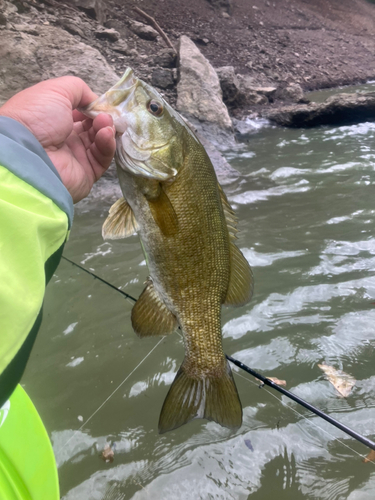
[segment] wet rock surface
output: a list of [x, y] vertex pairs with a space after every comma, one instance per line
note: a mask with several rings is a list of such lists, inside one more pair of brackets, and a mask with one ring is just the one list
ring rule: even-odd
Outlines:
[[308, 105], [293, 105], [269, 111], [264, 113], [264, 117], [279, 125], [289, 127], [310, 127], [323, 125], [351, 124], [371, 120], [375, 120], [375, 92], [368, 92], [357, 94], [338, 94], [329, 98], [322, 103], [311, 103]]

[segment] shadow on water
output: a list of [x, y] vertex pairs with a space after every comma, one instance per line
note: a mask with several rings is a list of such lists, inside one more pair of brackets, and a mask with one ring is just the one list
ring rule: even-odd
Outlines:
[[[265, 391], [248, 379], [235, 375], [244, 410], [244, 424], [235, 434], [211, 422], [195, 421], [163, 436], [157, 434], [158, 417], [165, 395], [184, 356], [180, 336], [167, 337], [84, 427], [80, 427], [157, 344], [155, 339], [138, 340], [129, 324], [132, 302], [62, 260], [48, 288], [45, 304], [45, 319], [23, 381], [49, 430], [58, 462], [63, 500], [109, 500], [158, 498], [169, 499], [263, 499], [276, 497], [280, 499], [366, 500], [372, 498], [375, 485], [374, 463], [363, 464], [358, 454], [368, 454], [366, 449], [308, 412]], [[254, 297], [250, 305], [234, 309], [223, 308], [224, 350], [265, 375], [287, 380], [287, 388], [369, 438], [375, 435], [374, 375], [375, 313], [374, 143], [375, 124], [364, 123], [352, 126], [306, 130], [262, 128], [247, 147], [225, 153], [240, 177], [225, 188], [240, 220], [238, 245], [253, 266], [256, 284]], [[101, 238], [101, 227], [109, 208], [120, 192], [110, 179], [99, 182], [92, 196], [76, 207], [75, 223], [64, 253], [69, 257], [135, 297], [141, 293], [147, 270], [137, 237], [105, 243]], [[341, 399], [316, 364], [325, 363], [350, 373], [358, 380], [350, 396]], [[106, 463], [99, 456], [108, 443], [114, 448], [114, 461]]]

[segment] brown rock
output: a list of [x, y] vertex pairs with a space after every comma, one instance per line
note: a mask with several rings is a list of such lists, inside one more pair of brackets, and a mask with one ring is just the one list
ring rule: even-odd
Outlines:
[[92, 18], [97, 20], [100, 24], [104, 24], [106, 17], [106, 4], [104, 0], [65, 0], [66, 2], [71, 4], [83, 11]]
[[1, 62], [0, 94], [0, 102], [4, 101], [19, 91], [40, 81], [49, 78], [70, 75], [78, 76], [85, 80], [96, 93], [102, 93], [107, 90], [119, 79], [100, 53], [95, 49], [81, 42], [77, 42], [76, 38], [60, 28], [53, 26], [39, 26], [40, 36], [36, 37], [22, 32], [14, 32], [6, 29], [1, 31], [0, 57]]
[[172, 72], [170, 69], [162, 68], [156, 68], [152, 73], [151, 84], [161, 89], [165, 89], [172, 88], [174, 85], [174, 81]]
[[151, 40], [151, 41], [156, 39], [158, 35], [158, 32], [152, 28], [152, 27], [136, 21], [132, 20], [131, 20], [129, 24], [130, 29], [139, 37], [146, 40]]
[[120, 33], [114, 29], [112, 28], [106, 28], [108, 29], [102, 28], [104, 29], [97, 29], [95, 32], [95, 36], [100, 39], [103, 39], [108, 40], [112, 42], [117, 42], [120, 38]]
[[329, 98], [322, 103], [312, 103], [308, 105], [292, 105], [263, 113], [264, 117], [280, 125], [288, 127], [310, 127], [322, 125], [329, 125], [352, 124], [375, 119], [375, 92], [367, 92], [360, 94], [338, 94]]

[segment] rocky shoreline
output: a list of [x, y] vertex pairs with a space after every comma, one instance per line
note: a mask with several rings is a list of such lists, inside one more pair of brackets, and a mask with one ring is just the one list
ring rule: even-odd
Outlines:
[[[187, 3], [181, 0], [144, 0], [140, 3], [127, 0], [67, 0], [60, 2], [53, 0], [0, 0], [0, 103], [16, 92], [43, 79], [68, 74], [80, 76], [97, 92], [102, 92], [115, 82], [127, 66], [132, 67], [139, 76], [155, 87], [195, 125], [207, 123], [221, 131], [231, 131], [233, 124], [239, 137], [245, 135], [243, 117], [261, 115], [289, 127], [287, 120], [279, 118], [284, 111], [277, 109], [287, 104], [298, 103], [298, 109], [311, 110], [304, 92], [310, 90], [364, 82], [375, 77], [375, 5], [366, 0], [340, 0], [307, 2], [303, 0], [280, 0], [276, 2], [259, 0], [191, 0]], [[161, 29], [149, 22], [136, 5], [155, 20]], [[165, 34], [171, 46], [166, 46]], [[286, 112], [290, 116], [290, 106]]]

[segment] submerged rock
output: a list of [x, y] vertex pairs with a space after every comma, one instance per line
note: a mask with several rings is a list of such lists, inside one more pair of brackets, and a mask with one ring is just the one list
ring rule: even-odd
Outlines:
[[308, 105], [291, 105], [263, 113], [264, 117], [280, 125], [288, 127], [311, 127], [321, 125], [334, 125], [358, 123], [369, 120], [375, 120], [375, 92], [368, 92], [359, 94], [339, 94], [330, 97], [322, 103], [311, 103]]
[[245, 120], [241, 120], [233, 119], [234, 133], [237, 140], [241, 142], [248, 142], [253, 135], [258, 131], [258, 129], [252, 125], [252, 124]]
[[232, 123], [225, 105], [222, 99], [222, 93], [218, 76], [216, 72], [212, 66], [195, 45], [189, 37], [185, 36], [181, 36], [180, 40], [179, 55], [179, 68], [180, 78], [177, 88], [177, 109], [185, 114], [192, 116], [200, 120], [209, 122], [218, 126], [224, 129], [231, 129]]

